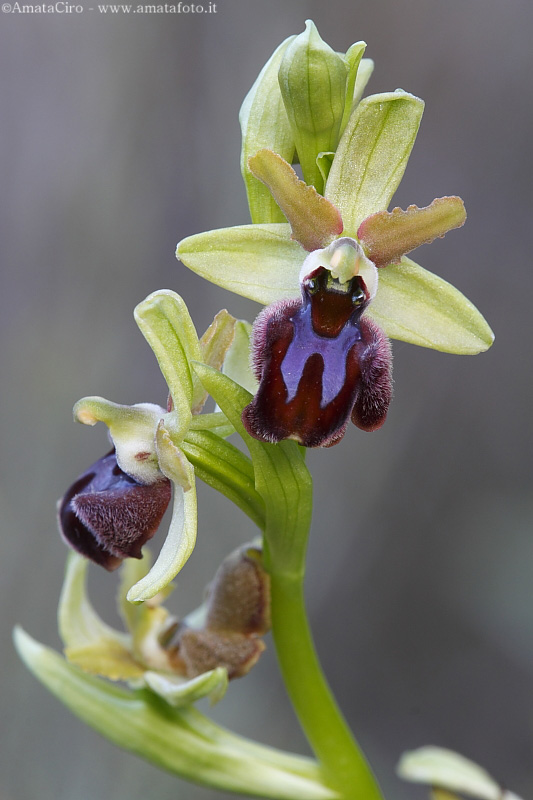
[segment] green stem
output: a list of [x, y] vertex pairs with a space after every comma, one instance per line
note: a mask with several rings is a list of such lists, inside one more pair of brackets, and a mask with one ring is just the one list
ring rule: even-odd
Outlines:
[[241, 419], [242, 409], [251, 401], [251, 395], [224, 375], [202, 364], [193, 364], [194, 368], [206, 389], [214, 398], [247, 445], [253, 462], [256, 488], [265, 505], [264, 555], [265, 565], [271, 577], [272, 611], [272, 629], [280, 666], [287, 690], [302, 727], [319, 761], [328, 783], [343, 800], [383, 800], [375, 779], [360, 749], [352, 736], [323, 675], [313, 644], [305, 610], [303, 583], [305, 572], [305, 558], [312, 512], [312, 479], [306, 467], [302, 451], [294, 442], [285, 441], [275, 445], [263, 443], [251, 437], [243, 427]]
[[303, 591], [303, 580], [297, 575], [287, 576], [273, 568], [271, 572], [272, 606], [272, 629], [281, 670], [287, 690], [302, 727], [333, 788], [340, 792], [342, 799], [363, 798], [367, 800], [381, 800], [382, 796], [375, 779], [362, 753], [354, 739], [337, 705], [321, 669], [313, 643], [306, 615]]

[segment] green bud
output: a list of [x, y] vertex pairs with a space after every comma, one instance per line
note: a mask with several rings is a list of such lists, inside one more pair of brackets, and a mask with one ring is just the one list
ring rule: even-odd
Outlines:
[[345, 108], [347, 79], [350, 73], [347, 61], [322, 40], [313, 22], [308, 19], [305, 31], [294, 39], [286, 49], [279, 71], [279, 83], [293, 135], [305, 182], [314, 186], [322, 195], [324, 182], [316, 161], [318, 154], [324, 151], [334, 151], [337, 145]]

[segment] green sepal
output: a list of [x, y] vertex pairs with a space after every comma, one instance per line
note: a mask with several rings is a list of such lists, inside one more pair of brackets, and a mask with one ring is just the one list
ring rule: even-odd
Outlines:
[[[164, 414], [164, 409], [154, 404], [140, 404], [129, 406], [115, 403], [98, 396], [81, 398], [75, 405], [73, 411], [74, 419], [83, 424], [93, 426], [100, 420], [108, 427], [116, 452], [117, 462], [122, 470], [142, 484], [151, 484], [161, 479], [161, 473], [159, 469], [155, 445], [155, 433], [159, 421]], [[137, 458], [138, 454], [142, 454], [142, 459]]]
[[345, 106], [346, 87], [349, 70], [347, 61], [322, 40], [313, 22], [307, 19], [305, 31], [294, 39], [286, 49], [279, 71], [279, 83], [293, 135], [304, 179], [307, 184], [314, 186], [323, 195], [323, 179], [316, 163], [317, 153], [336, 149]]
[[[161, 471], [174, 483], [174, 495], [172, 516], [168, 533], [158, 558], [146, 576], [140, 579], [128, 592], [127, 597], [128, 602], [140, 602], [152, 598], [169, 584], [184, 565], [193, 551], [196, 540], [197, 526], [197, 505], [194, 470], [172, 438], [161, 425], [158, 431], [158, 452]], [[191, 487], [185, 491], [183, 485]]]
[[151, 294], [134, 309], [135, 319], [140, 329], [156, 356], [162, 373], [168, 385], [173, 401], [173, 407], [178, 419], [180, 430], [184, 432], [190, 423], [191, 410], [194, 400], [194, 383], [189, 364], [190, 360], [202, 360], [202, 355], [197, 334], [186, 305], [180, 296], [169, 290], [161, 290]]
[[174, 709], [151, 691], [129, 691], [109, 682], [86, 674], [63, 659], [59, 654], [37, 642], [19, 627], [13, 632], [16, 649], [29, 670], [68, 708], [84, 722], [115, 744], [142, 757], [160, 767], [191, 781], [223, 790], [278, 800], [340, 800], [338, 794], [326, 785], [320, 768], [311, 760], [259, 745], [229, 732], [212, 722], [194, 708]]
[[340, 211], [344, 224], [345, 235], [354, 235], [363, 219], [376, 212], [386, 209], [403, 176], [418, 130], [424, 106], [423, 101], [401, 90], [395, 92], [373, 95], [362, 100], [352, 114], [339, 143], [326, 186], [325, 195]]
[[277, 203], [283, 211], [291, 227], [293, 239], [300, 243], [305, 250], [311, 251], [329, 244], [332, 238], [343, 231], [343, 222], [337, 209], [311, 186], [299, 179], [295, 171], [281, 156], [269, 149], [262, 149], [249, 159], [249, 166], [253, 174], [268, 187]]
[[255, 488], [254, 471], [249, 459], [233, 445], [211, 432], [190, 430], [182, 443], [182, 448], [188, 459], [194, 466], [197, 477], [227, 497], [239, 507], [260, 529], [264, 528], [264, 503]]
[[293, 136], [281, 94], [278, 79], [279, 67], [287, 46], [294, 40], [295, 36], [291, 36], [280, 44], [263, 68], [243, 102], [239, 116], [242, 134], [241, 171], [246, 188], [252, 223], [285, 222], [284, 215], [266, 187], [253, 176], [248, 166], [248, 159], [261, 148], [269, 148], [280, 154], [287, 162], [292, 163], [295, 148]]
[[278, 573], [288, 575], [303, 575], [305, 547], [301, 542], [306, 540], [310, 522], [312, 503], [312, 479], [306, 467], [302, 450], [294, 441], [284, 441], [274, 445], [262, 442], [250, 436], [244, 428], [241, 419], [242, 410], [252, 399], [251, 394], [224, 375], [196, 362], [193, 366], [207, 390], [222, 409], [244, 441], [251, 455], [254, 468], [256, 490], [265, 502], [266, 539], [265, 544], [265, 566], [275, 562]]
[[489, 775], [487, 771], [463, 756], [450, 750], [433, 746], [428, 746], [403, 754], [396, 771], [403, 779], [462, 793], [479, 800], [520, 800], [517, 796], [510, 792], [506, 791]]
[[209, 695], [212, 705], [220, 701], [226, 692], [228, 685], [228, 679], [227, 670], [223, 667], [218, 667], [194, 678], [186, 680], [171, 676], [164, 675], [158, 672], [145, 671], [143, 679], [146, 686], [176, 708], [183, 708]]
[[129, 636], [116, 630], [104, 623], [94, 609], [88, 597], [86, 587], [88, 561], [75, 553], [70, 553], [67, 560], [63, 585], [58, 608], [58, 618], [59, 632], [64, 645], [65, 656], [71, 662], [87, 672], [104, 676], [113, 680], [128, 680], [142, 677], [144, 669], [133, 659], [131, 651], [131, 640]]
[[475, 354], [487, 350], [495, 338], [486, 321], [474, 305], [458, 290], [443, 279], [424, 269], [405, 256], [399, 265], [391, 265], [379, 271], [379, 290], [367, 313], [376, 321], [389, 337], [417, 345], [455, 354]]
[[178, 244], [176, 255], [191, 270], [202, 277], [228, 290], [266, 305], [283, 298], [300, 297], [299, 273], [307, 252], [291, 238], [290, 227], [286, 222], [260, 225], [246, 225], [214, 230], [187, 237]]
[[345, 106], [341, 123], [339, 135], [342, 135], [347, 123], [353, 109], [356, 81], [361, 61], [366, 48], [366, 43], [363, 41], [359, 41], [350, 46], [346, 53], [345, 60], [349, 69], [346, 88]]

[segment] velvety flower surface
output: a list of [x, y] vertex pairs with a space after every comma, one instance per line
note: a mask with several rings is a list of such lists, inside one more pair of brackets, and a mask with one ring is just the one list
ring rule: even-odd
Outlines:
[[141, 484], [119, 468], [114, 450], [92, 465], [69, 489], [59, 503], [58, 512], [60, 532], [69, 545], [81, 554], [109, 570], [115, 570], [126, 557], [142, 558], [141, 548], [156, 532], [171, 498], [171, 485], [169, 480], [163, 476], [151, 484]]
[[[243, 412], [243, 422], [249, 433], [257, 438], [272, 442], [292, 438], [307, 447], [333, 445], [342, 437], [350, 418], [357, 426], [367, 431], [374, 430], [383, 424], [392, 394], [391, 355], [388, 341], [377, 325], [362, 315], [370, 300], [370, 294], [362, 277], [358, 275], [343, 283], [333, 279], [327, 267], [319, 266], [303, 279], [302, 286], [302, 301], [280, 301], [266, 308], [255, 321], [253, 336], [253, 357], [259, 388], [252, 402]], [[340, 240], [342, 248], [348, 246]]]

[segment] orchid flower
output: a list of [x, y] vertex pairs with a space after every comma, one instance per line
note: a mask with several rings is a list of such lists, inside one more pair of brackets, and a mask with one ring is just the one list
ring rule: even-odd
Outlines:
[[[254, 367], [260, 390], [242, 416], [247, 430], [255, 437], [272, 443], [290, 437], [307, 446], [332, 445], [342, 438], [349, 419], [365, 430], [374, 430], [383, 423], [391, 396], [391, 357], [387, 337], [452, 353], [473, 354], [489, 348], [494, 336], [481, 314], [457, 289], [405, 257], [408, 252], [465, 223], [464, 203], [457, 197], [441, 197], [424, 208], [386, 211], [403, 175], [419, 128], [424, 104], [420, 99], [402, 90], [370, 96], [359, 103], [360, 92], [369, 75], [368, 68], [358, 85], [357, 76], [365, 43], [357, 43], [343, 56], [333, 52], [320, 38], [312, 22], [303, 34], [285, 41], [269, 60], [245, 101], [240, 115], [243, 132], [243, 168], [253, 223], [189, 236], [178, 244], [177, 257], [196, 273], [227, 289], [268, 306], [255, 322], [252, 343]], [[305, 181], [300, 180], [289, 162], [298, 159]]]
[[135, 602], [151, 598], [170, 582], [190, 556], [195, 544], [197, 514], [194, 466], [185, 453], [202, 446], [197, 437], [207, 430], [211, 436], [221, 433], [226, 435], [233, 430], [222, 413], [199, 415], [208, 396], [189, 364], [192, 360], [220, 368], [234, 336], [235, 320], [225, 311], [219, 313], [200, 341], [184, 302], [176, 293], [162, 290], [151, 295], [135, 308], [135, 319], [155, 353], [170, 390], [168, 410], [155, 404], [122, 405], [97, 397], [85, 397], [74, 406], [74, 418], [83, 424], [94, 425], [100, 420], [107, 425], [114, 449], [76, 480], [59, 503], [59, 527], [65, 541], [81, 554], [110, 570], [116, 569], [125, 557], [141, 558], [143, 544], [154, 535], [170, 500], [172, 484], [174, 497], [172, 518], [168, 534], [155, 565], [129, 590], [128, 599]]

